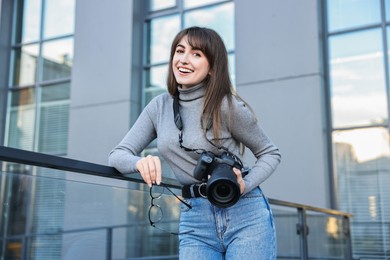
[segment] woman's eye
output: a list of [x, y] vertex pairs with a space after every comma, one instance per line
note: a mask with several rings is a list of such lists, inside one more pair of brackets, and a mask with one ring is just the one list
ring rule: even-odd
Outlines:
[[201, 57], [201, 54], [197, 53], [192, 54], [196, 57]]
[[176, 53], [184, 53], [184, 51], [180, 49], [176, 50]]

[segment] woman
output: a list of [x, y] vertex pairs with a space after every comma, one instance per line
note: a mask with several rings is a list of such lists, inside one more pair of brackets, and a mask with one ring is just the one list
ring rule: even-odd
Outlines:
[[[234, 91], [229, 77], [227, 52], [221, 37], [214, 31], [208, 28], [190, 27], [179, 32], [172, 43], [168, 75], [168, 93], [157, 96], [145, 108], [133, 126], [118, 146], [114, 148], [109, 157], [109, 163], [123, 173], [139, 172], [146, 183], [150, 186], [161, 182], [161, 162], [158, 156], [138, 157], [143, 149], [156, 138], [159, 153], [171, 167], [177, 179], [183, 186], [183, 195], [192, 208], [182, 207], [179, 229], [179, 255], [181, 259], [276, 259], [276, 238], [272, 214], [268, 203], [259, 186], [264, 181], [273, 173], [280, 161], [280, 154], [278, 149], [262, 130], [254, 114], [247, 105]], [[212, 171], [207, 169], [204, 178], [195, 175], [199, 175], [199, 161], [203, 151], [218, 157], [226, 153], [238, 163], [231, 167], [239, 190], [239, 199], [225, 207], [210, 202], [204, 189]], [[249, 148], [257, 160], [244, 177], [242, 161], [243, 147]], [[184, 232], [191, 229], [195, 232]]]

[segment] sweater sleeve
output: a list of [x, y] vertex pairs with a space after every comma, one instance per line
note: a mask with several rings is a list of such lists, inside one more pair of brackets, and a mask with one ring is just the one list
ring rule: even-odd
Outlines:
[[259, 123], [256, 117], [249, 107], [242, 101], [233, 96], [232, 109], [230, 110], [231, 116], [229, 127], [233, 138], [242, 143], [248, 148], [250, 149], [256, 158], [255, 164], [251, 168], [248, 174], [244, 178], [246, 189], [245, 193], [250, 191], [262, 183], [275, 171], [281, 160], [281, 155], [278, 148], [274, 144], [262, 128]]
[[108, 160], [109, 165], [114, 167], [120, 172], [124, 174], [127, 173], [133, 173], [137, 171], [136, 166], [136, 162], [141, 158], [140, 154], [156, 137], [156, 133], [155, 124], [150, 116], [153, 110], [153, 102], [151, 102], [143, 111], [138, 118], [134, 124], [119, 144], [110, 152]]

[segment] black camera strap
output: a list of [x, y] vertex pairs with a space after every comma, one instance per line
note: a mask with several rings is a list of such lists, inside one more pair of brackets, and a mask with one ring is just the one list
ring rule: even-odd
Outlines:
[[[180, 148], [188, 152], [194, 152], [200, 154], [206, 151], [205, 149], [194, 149], [186, 147], [183, 144], [183, 126], [182, 119], [180, 113], [179, 95], [179, 91], [176, 91], [176, 94], [174, 95], [173, 104], [174, 120], [175, 124], [179, 131], [179, 142]], [[219, 146], [215, 144], [205, 136], [206, 140], [213, 146], [220, 150], [224, 151], [231, 155], [238, 164], [243, 168], [243, 164], [239, 157], [232, 153], [227, 148], [223, 146]], [[211, 129], [212, 122], [210, 119], [207, 125], [207, 130]]]
[[202, 149], [194, 149], [186, 147], [183, 144], [183, 125], [180, 113], [179, 94], [178, 90], [174, 96], [173, 105], [174, 117], [174, 121], [179, 131], [179, 142], [180, 148], [188, 152], [194, 152], [200, 154], [206, 150]]
[[176, 93], [174, 97], [173, 104], [174, 117], [174, 121], [178, 129], [181, 131], [183, 130], [183, 124], [181, 118], [180, 112], [179, 109], [180, 106], [179, 101], [179, 93], [177, 90]]

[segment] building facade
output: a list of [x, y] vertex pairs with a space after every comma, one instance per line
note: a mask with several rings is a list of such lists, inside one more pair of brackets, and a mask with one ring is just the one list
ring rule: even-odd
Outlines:
[[[159, 1], [121, 0], [99, 1], [0, 0], [0, 145], [63, 156], [106, 165], [108, 153], [124, 136], [144, 106], [151, 98], [165, 91], [165, 77], [171, 40], [180, 29], [193, 25], [212, 27], [221, 34], [228, 49], [232, 78], [238, 93], [251, 105], [265, 130], [282, 152], [282, 164], [261, 188], [272, 198], [327, 208], [334, 208], [354, 214], [353, 223], [354, 251], [358, 257], [369, 253], [375, 257], [389, 257], [390, 245], [390, 195], [386, 188], [390, 184], [389, 111], [389, 77], [388, 32], [390, 0], [314, 0], [276, 1], [254, 0], [237, 1], [209, 0], [200, 1], [182, 0]], [[70, 176], [76, 180], [97, 183], [101, 181], [82, 176]], [[71, 211], [76, 209], [66, 205], [57, 209], [58, 217], [66, 210]], [[156, 153], [153, 143], [145, 152]], [[370, 234], [370, 243], [366, 243], [364, 234]], [[56, 187], [69, 192], [69, 187]], [[166, 177], [173, 177], [166, 168]], [[254, 159], [247, 152], [249, 162]]]

